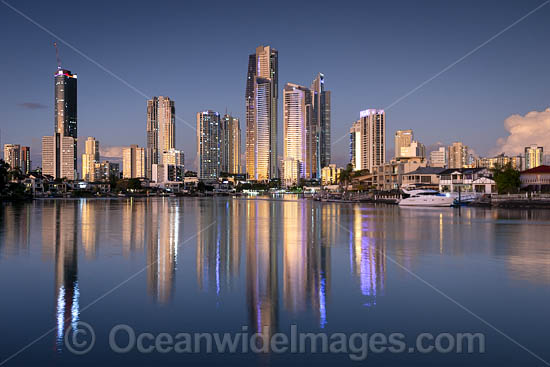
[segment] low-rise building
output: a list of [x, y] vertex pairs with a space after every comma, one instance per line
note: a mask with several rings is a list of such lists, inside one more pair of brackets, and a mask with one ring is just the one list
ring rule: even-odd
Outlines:
[[444, 192], [458, 192], [459, 190], [463, 192], [474, 192], [474, 181], [478, 180], [479, 178], [486, 177], [492, 178], [492, 174], [489, 169], [483, 168], [450, 168], [440, 172], [439, 185], [439, 191]]
[[373, 185], [376, 190], [388, 191], [398, 189], [402, 186], [404, 175], [415, 170], [420, 167], [426, 167], [428, 162], [423, 158], [416, 157], [408, 159], [400, 158], [400, 160], [393, 160], [385, 164], [374, 167], [373, 174]]
[[546, 165], [542, 165], [537, 167], [520, 172], [521, 189], [526, 189], [530, 191], [550, 191], [550, 166]]
[[329, 166], [322, 168], [321, 173], [321, 184], [324, 185], [332, 185], [338, 183], [338, 179], [341, 171], [342, 171], [342, 168], [337, 168], [336, 164], [329, 164]]
[[405, 174], [402, 179], [402, 186], [412, 186], [425, 188], [438, 189], [439, 187], [439, 175], [446, 169], [439, 167], [420, 167], [415, 170], [411, 172]]

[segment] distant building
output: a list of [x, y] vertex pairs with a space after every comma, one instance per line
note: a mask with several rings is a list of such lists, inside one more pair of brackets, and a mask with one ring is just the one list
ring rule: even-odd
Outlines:
[[179, 150], [173, 149], [168, 150], [170, 151], [165, 151], [162, 156], [162, 164], [154, 164], [152, 167], [152, 180], [158, 183], [183, 182], [184, 172], [185, 174], [184, 163], [184, 154]]
[[301, 161], [294, 159], [292, 156], [282, 160], [283, 164], [283, 184], [288, 187], [298, 184], [303, 177], [302, 169], [303, 165]]
[[29, 174], [31, 171], [31, 164], [30, 147], [26, 146], [22, 146], [21, 148], [20, 155], [20, 167], [23, 174]]
[[413, 132], [414, 131], [410, 129], [408, 130], [397, 130], [395, 134], [394, 139], [395, 157], [397, 158], [401, 156], [401, 149], [405, 147], [409, 147], [413, 141], [414, 139]]
[[120, 164], [108, 161], [101, 162], [95, 162], [95, 175], [96, 181], [109, 181], [113, 177], [117, 179], [120, 178]]
[[150, 99], [147, 102], [147, 178], [151, 178], [153, 164], [162, 164], [162, 158], [163, 152], [171, 149], [175, 149], [176, 142], [175, 125], [175, 102], [168, 97], [161, 96]]
[[327, 166], [322, 168], [321, 173], [321, 184], [324, 185], [331, 185], [336, 184], [338, 183], [340, 174], [342, 170], [342, 168], [338, 168], [337, 169], [336, 164], [330, 164]]
[[387, 191], [399, 189], [403, 183], [403, 179], [408, 173], [413, 171], [420, 167], [426, 167], [426, 161], [422, 158], [417, 157], [413, 158], [403, 158], [398, 160], [394, 160], [380, 165], [374, 166], [371, 172], [373, 176], [372, 183], [375, 189]]
[[249, 180], [268, 181], [278, 177], [277, 156], [277, 140], [278, 82], [278, 51], [268, 46], [258, 46], [254, 54], [249, 55], [249, 59], [245, 95], [246, 129], [246, 172]]
[[351, 162], [355, 170], [367, 170], [373, 173], [373, 167], [381, 165], [385, 163], [385, 114], [384, 110], [368, 109], [360, 112], [360, 119], [354, 123], [350, 131], [350, 148]]
[[476, 160], [475, 166], [479, 168], [483, 168], [494, 169], [494, 168], [507, 166], [510, 163], [511, 167], [517, 170], [522, 170], [522, 156], [512, 156], [514, 157], [505, 156], [503, 152], [502, 154], [492, 157], [481, 157]]
[[21, 146], [18, 144], [4, 144], [4, 161], [13, 169], [17, 168], [21, 168]]
[[429, 165], [432, 167], [447, 167], [448, 163], [448, 160], [447, 151], [446, 147], [439, 147], [439, 149], [434, 151], [430, 152], [430, 156]]
[[56, 134], [53, 136], [44, 136], [42, 139], [42, 166], [43, 174], [52, 176], [55, 179], [77, 180], [74, 156], [74, 150], [76, 146], [74, 138], [61, 135], [62, 134]]
[[323, 73], [318, 73], [311, 86], [312, 98], [312, 112], [313, 124], [316, 128], [317, 133], [316, 133], [318, 142], [317, 146], [316, 161], [316, 166], [317, 178], [321, 168], [329, 165], [331, 161], [331, 92], [326, 90], [325, 89], [325, 77]]
[[[72, 73], [68, 70], [58, 68], [55, 74], [55, 104], [54, 109], [55, 115], [54, 134], [61, 135], [57, 141], [61, 144], [56, 146], [56, 156], [63, 155], [65, 156], [62, 166], [65, 169], [61, 177], [55, 176], [57, 178], [66, 177], [73, 180], [77, 178], [77, 140], [78, 136], [77, 131], [77, 75]], [[70, 142], [66, 137], [73, 138], [72, 143], [74, 147], [70, 150], [73, 154], [73, 164], [69, 163], [66, 148], [64, 152], [60, 151], [62, 145]], [[76, 171], [72, 174], [66, 171], [67, 167], [72, 167]]]
[[525, 147], [525, 169], [528, 170], [532, 168], [535, 168], [542, 165], [543, 163], [543, 147], [535, 145], [532, 145], [528, 147]]
[[221, 172], [236, 174], [241, 173], [241, 132], [239, 119], [228, 114], [226, 114], [221, 118], [222, 142], [222, 153]]
[[146, 178], [146, 173], [147, 161], [146, 152], [145, 148], [141, 148], [137, 145], [130, 145], [132, 146], [123, 148], [123, 178]]
[[425, 158], [426, 156], [426, 150], [425, 145], [417, 141], [412, 141], [408, 146], [404, 146], [400, 148], [400, 151], [399, 158], [403, 157], [406, 158], [411, 158], [416, 157]]
[[222, 134], [220, 116], [218, 112], [209, 110], [197, 113], [197, 147], [198, 169], [197, 175], [201, 179], [210, 179], [214, 180], [218, 178], [221, 172], [222, 154]]
[[88, 137], [85, 143], [85, 153], [82, 154], [82, 178], [84, 181], [93, 182], [99, 179], [95, 173], [96, 163], [99, 163], [100, 159], [99, 146], [99, 142], [93, 137]]
[[461, 142], [454, 142], [448, 149], [448, 168], [462, 168], [469, 165], [469, 154], [468, 147]]

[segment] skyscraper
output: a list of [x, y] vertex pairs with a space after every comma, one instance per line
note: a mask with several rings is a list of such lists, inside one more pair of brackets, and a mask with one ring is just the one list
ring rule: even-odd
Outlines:
[[445, 147], [439, 147], [439, 149], [435, 151], [430, 152], [430, 166], [435, 167], [446, 167], [448, 163], [447, 150]]
[[201, 179], [217, 179], [221, 173], [222, 161], [222, 136], [223, 132], [221, 128], [220, 116], [219, 113], [209, 110], [197, 113], [197, 147], [198, 169], [198, 177]]
[[[76, 171], [77, 167], [77, 140], [78, 136], [77, 131], [77, 75], [72, 73], [68, 70], [58, 68], [55, 77], [55, 108], [54, 106], [55, 120], [54, 133], [61, 135], [63, 137], [69, 137], [73, 138], [73, 161], [72, 166], [75, 171], [72, 175], [62, 176], [71, 179], [76, 179], [77, 175]], [[72, 165], [68, 162], [64, 162], [63, 166], [67, 167]], [[61, 137], [60, 142], [64, 141]], [[59, 152], [61, 155], [63, 152]]]
[[394, 141], [395, 141], [394, 146], [395, 150], [394, 154], [397, 159], [401, 156], [401, 148], [404, 147], [409, 147], [414, 139], [413, 135], [413, 131], [409, 129], [410, 130], [397, 130], [395, 134]]
[[141, 148], [137, 145], [130, 145], [132, 146], [123, 148], [123, 178], [144, 178], [146, 174], [147, 160], [145, 148]]
[[350, 144], [351, 162], [354, 166], [354, 170], [367, 170], [372, 173], [374, 167], [385, 163], [385, 123], [386, 123], [384, 110], [368, 109], [360, 112], [360, 119], [354, 123], [350, 131]]
[[318, 162], [315, 172], [315, 176], [319, 179], [321, 169], [328, 166], [331, 161], [331, 92], [325, 90], [324, 74], [319, 73], [311, 85], [312, 94], [313, 124], [316, 128], [317, 141], [318, 141], [316, 157]]
[[240, 173], [241, 136], [241, 132], [239, 119], [225, 113], [221, 120], [221, 134], [222, 138], [221, 145], [222, 152], [221, 167], [221, 172], [232, 173]]
[[449, 168], [462, 168], [470, 163], [468, 162], [469, 158], [468, 147], [461, 142], [453, 142], [453, 144], [448, 147], [448, 164]]
[[316, 128], [314, 124], [312, 102], [312, 93], [308, 88], [295, 84], [287, 83], [283, 91], [283, 121], [284, 146], [283, 169], [283, 179], [286, 185], [295, 185], [300, 178], [312, 178], [316, 171], [317, 165], [317, 139]]
[[85, 153], [82, 154], [82, 179], [86, 181], [92, 182], [98, 179], [97, 175], [95, 171], [96, 163], [99, 163], [100, 158], [99, 149], [99, 142], [93, 137], [88, 137], [85, 143]]
[[44, 174], [50, 175], [56, 178], [65, 178], [71, 180], [75, 180], [77, 176], [77, 74], [72, 74], [69, 70], [61, 69], [59, 66], [54, 76], [55, 83], [54, 87], [54, 135], [42, 137], [42, 167]]
[[278, 92], [278, 51], [268, 46], [259, 46], [254, 54], [249, 55], [249, 61], [245, 97], [246, 119], [246, 145], [247, 175], [250, 180], [267, 181], [278, 177], [277, 158], [277, 114]]
[[162, 164], [162, 153], [171, 149], [175, 149], [175, 102], [168, 97], [158, 96], [147, 101], [147, 177], [152, 178], [152, 164]]
[[22, 146], [21, 148], [20, 155], [20, 159], [21, 169], [22, 173], [27, 174], [29, 174], [31, 170], [31, 162], [30, 151], [30, 147], [26, 146]]
[[4, 144], [4, 161], [13, 169], [17, 168], [21, 168], [21, 146], [18, 144]]
[[543, 159], [543, 147], [535, 145], [525, 147], [525, 170], [537, 167], [541, 165], [542, 165]]

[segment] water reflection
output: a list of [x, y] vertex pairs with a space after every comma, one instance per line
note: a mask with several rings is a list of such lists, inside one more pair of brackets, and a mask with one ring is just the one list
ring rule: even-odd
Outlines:
[[[550, 251], [546, 238], [550, 224], [550, 211], [529, 211], [470, 209], [401, 210], [397, 207], [378, 207], [315, 202], [306, 200], [180, 199], [167, 198], [130, 200], [47, 200], [21, 205], [5, 205], [0, 210], [0, 264], [9, 256], [33, 256], [33, 248], [42, 258], [53, 262], [53, 267], [56, 340], [59, 348], [65, 328], [78, 320], [80, 292], [87, 292], [79, 286], [79, 260], [92, 267], [108, 256], [119, 256], [122, 262], [136, 262], [135, 270], [147, 265], [142, 293], [153, 300], [153, 306], [174, 303], [176, 292], [206, 294], [199, 302], [211, 302], [221, 309], [231, 302], [245, 310], [251, 332], [261, 331], [267, 326], [271, 334], [286, 327], [280, 320], [300, 320], [305, 316], [322, 328], [330, 325], [335, 281], [355, 280], [340, 293], [345, 297], [350, 292], [360, 297], [361, 306], [380, 308], [382, 295], [392, 293], [388, 283], [387, 254], [414, 271], [416, 267], [451, 260], [460, 265], [488, 264], [516, 281], [550, 285]], [[107, 289], [94, 289], [92, 294], [100, 294]], [[110, 271], [102, 267], [93, 271]], [[181, 253], [190, 254], [186, 259]]]

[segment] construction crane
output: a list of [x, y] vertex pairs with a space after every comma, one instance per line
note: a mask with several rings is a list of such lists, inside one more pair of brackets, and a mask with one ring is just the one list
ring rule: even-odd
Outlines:
[[57, 68], [60, 69], [61, 69], [61, 63], [59, 55], [58, 46], [57, 48], [57, 44], [58, 43], [54, 42], [54, 45], [56, 52]]

